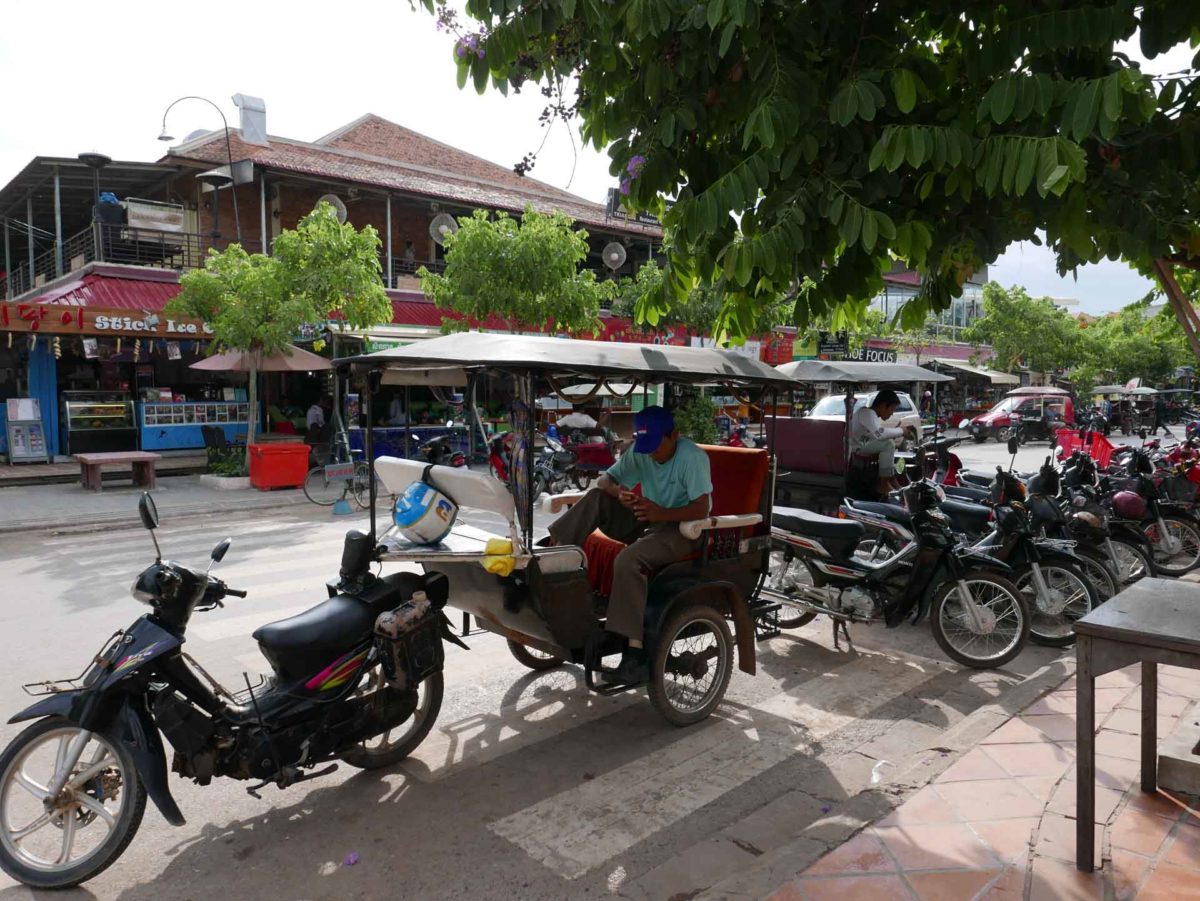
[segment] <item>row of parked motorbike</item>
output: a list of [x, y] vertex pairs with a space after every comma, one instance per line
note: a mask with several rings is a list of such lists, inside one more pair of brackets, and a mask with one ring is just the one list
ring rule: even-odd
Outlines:
[[[1167, 447], [1143, 438], [1143, 446], [1119, 448], [1104, 471], [1084, 450], [1048, 456], [1037, 472], [1017, 472], [999, 465], [994, 474], [968, 472], [952, 449], [963, 439], [937, 438], [917, 448], [904, 486], [883, 501], [844, 500], [837, 519], [794, 508], [774, 509], [772, 566], [760, 598], [779, 607], [778, 626], [794, 629], [823, 614], [833, 619], [835, 642], [847, 623], [884, 621], [889, 627], [930, 617], [934, 638], [949, 657], [967, 666], [986, 668], [1003, 665], [1019, 654], [1028, 641], [1061, 648], [1074, 642], [1073, 623], [1132, 582], [1148, 576], [1180, 576], [1200, 565], [1200, 437]], [[1015, 459], [1017, 440], [1013, 435], [1008, 446]]]

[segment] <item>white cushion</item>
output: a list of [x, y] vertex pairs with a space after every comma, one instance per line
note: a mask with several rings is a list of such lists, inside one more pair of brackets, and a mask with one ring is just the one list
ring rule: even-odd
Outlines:
[[[461, 507], [470, 507], [496, 513], [510, 523], [515, 519], [515, 505], [506, 485], [488, 474], [476, 472], [465, 467], [431, 466], [429, 482]], [[429, 464], [400, 458], [383, 456], [376, 459], [376, 471], [390, 493], [399, 494], [415, 481], [419, 481]]]

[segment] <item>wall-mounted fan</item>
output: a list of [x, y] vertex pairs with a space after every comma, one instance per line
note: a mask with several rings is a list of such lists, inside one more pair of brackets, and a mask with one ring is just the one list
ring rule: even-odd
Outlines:
[[447, 213], [440, 213], [432, 219], [429, 228], [429, 233], [433, 240], [439, 245], [443, 245], [447, 235], [457, 232], [459, 227], [453, 216]]
[[339, 223], [345, 223], [347, 216], [347, 209], [345, 204], [339, 196], [334, 193], [325, 194], [318, 198], [317, 204], [318, 206], [323, 202], [328, 203], [335, 209]]
[[620, 269], [624, 264], [627, 258], [627, 252], [625, 247], [621, 243], [615, 242], [611, 242], [604, 247], [602, 251], [603, 262], [609, 268], [614, 271]]

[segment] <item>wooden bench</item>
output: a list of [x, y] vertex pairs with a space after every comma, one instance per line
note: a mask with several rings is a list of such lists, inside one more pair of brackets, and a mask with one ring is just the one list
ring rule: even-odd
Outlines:
[[134, 451], [136, 452], [108, 452], [75, 454], [73, 458], [81, 464], [81, 479], [83, 488], [99, 491], [102, 487], [101, 467], [105, 465], [116, 465], [131, 464], [134, 486], [150, 489], [156, 488], [156, 463], [161, 459], [161, 455], [155, 453]]

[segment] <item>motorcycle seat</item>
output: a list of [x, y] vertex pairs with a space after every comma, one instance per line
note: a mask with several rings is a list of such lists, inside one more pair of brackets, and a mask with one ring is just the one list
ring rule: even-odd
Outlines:
[[911, 517], [908, 511], [900, 505], [884, 502], [865, 501], [846, 499], [846, 506], [861, 512], [871, 514], [896, 523], [907, 526], [911, 524]]
[[973, 535], [979, 535], [988, 529], [991, 513], [991, 508], [979, 504], [948, 499], [939, 504], [939, 508], [946, 514], [954, 528], [958, 531]]
[[399, 606], [418, 588], [423, 586], [422, 576], [412, 573], [395, 573], [374, 582], [359, 595], [339, 594], [299, 614], [261, 626], [252, 633], [265, 655], [284, 678], [297, 678], [309, 675], [330, 662], [332, 657], [368, 639], [372, 634], [375, 621], [379, 614]]
[[865, 527], [859, 522], [824, 516], [800, 508], [782, 507], [774, 507], [772, 522], [774, 526], [785, 530], [813, 537], [840, 540], [857, 540], [865, 531]]

